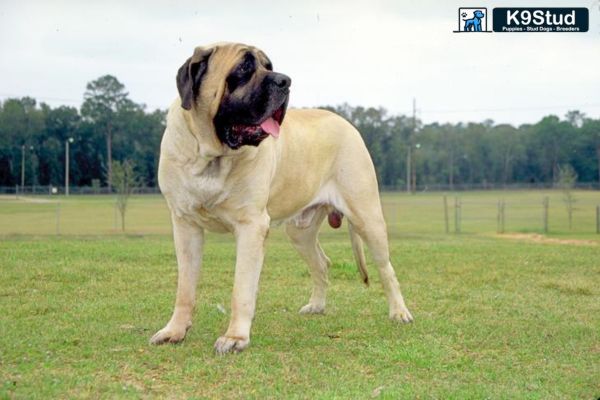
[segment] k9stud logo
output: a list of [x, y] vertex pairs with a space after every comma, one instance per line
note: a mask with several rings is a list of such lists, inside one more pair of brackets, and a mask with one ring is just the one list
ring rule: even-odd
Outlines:
[[486, 7], [462, 7], [458, 9], [458, 30], [453, 32], [489, 32], [487, 20], [488, 13]]
[[[492, 12], [493, 32], [588, 32], [589, 25], [589, 10], [585, 8], [575, 8], [539, 7], [535, 8], [515, 7], [508, 8], [507, 7], [494, 8]], [[459, 7], [458, 12], [458, 28], [454, 32], [458, 33], [465, 32], [475, 33], [480, 32], [492, 32], [488, 27], [488, 12], [486, 7]]]

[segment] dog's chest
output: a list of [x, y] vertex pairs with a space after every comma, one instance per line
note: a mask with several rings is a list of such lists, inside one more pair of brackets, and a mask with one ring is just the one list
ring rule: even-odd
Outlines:
[[225, 185], [223, 181], [215, 178], [197, 178], [199, 179], [188, 181], [187, 188], [186, 188], [192, 199], [190, 206], [195, 209], [201, 206], [207, 209], [211, 209], [223, 201], [227, 197], [227, 193], [225, 189]]
[[190, 165], [183, 169], [179, 181], [179, 186], [176, 191], [177, 194], [169, 199], [170, 206], [177, 215], [190, 220], [210, 230], [221, 231], [228, 230], [218, 216], [217, 210], [219, 205], [229, 197], [229, 190], [226, 184], [231, 165], [219, 159], [215, 159], [202, 168], [202, 166], [194, 165]]

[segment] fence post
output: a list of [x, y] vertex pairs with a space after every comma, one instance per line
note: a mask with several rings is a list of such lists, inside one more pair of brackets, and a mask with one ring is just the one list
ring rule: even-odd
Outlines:
[[56, 213], [56, 235], [60, 235], [60, 202], [57, 202]]
[[502, 233], [501, 226], [501, 200], [498, 200], [497, 205], [497, 234], [498, 234]]
[[505, 201], [506, 200], [502, 199], [502, 207], [501, 212], [502, 210], [501, 219], [501, 228], [503, 234], [505, 231]]
[[497, 208], [497, 234], [501, 234], [505, 232], [505, 204], [504, 199], [498, 201]]
[[463, 232], [462, 231], [462, 201], [459, 197], [459, 233]]
[[117, 230], [118, 228], [118, 214], [117, 207], [117, 203], [115, 200], [114, 207], [114, 230]]
[[600, 206], [597, 206], [596, 209], [596, 233], [599, 234], [600, 234]]
[[461, 225], [460, 227], [461, 221], [461, 203], [459, 198], [455, 196], [455, 233], [460, 233], [461, 231]]
[[549, 197], [545, 196], [543, 200], [543, 230], [544, 234], [548, 234], [548, 227], [549, 207]]
[[444, 210], [445, 228], [445, 233], [448, 234], [449, 232], [449, 225], [448, 210], [447, 197], [445, 194], [443, 197]]

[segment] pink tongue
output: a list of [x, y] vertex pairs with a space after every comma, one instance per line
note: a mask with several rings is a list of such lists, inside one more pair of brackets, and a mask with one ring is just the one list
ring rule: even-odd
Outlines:
[[263, 130], [274, 137], [278, 139], [280, 131], [280, 126], [277, 121], [276, 121], [271, 117], [270, 117], [262, 123], [260, 125]]

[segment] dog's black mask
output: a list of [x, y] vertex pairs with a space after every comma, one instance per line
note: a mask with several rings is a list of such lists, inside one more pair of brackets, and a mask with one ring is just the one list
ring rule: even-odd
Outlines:
[[257, 146], [270, 134], [277, 138], [279, 134], [279, 128], [284, 118], [288, 102], [291, 79], [284, 74], [273, 72], [271, 62], [265, 57], [257, 58], [254, 53], [248, 50], [226, 78], [226, 88], [217, 113], [213, 120], [217, 135], [222, 142], [234, 150], [246, 145]]

